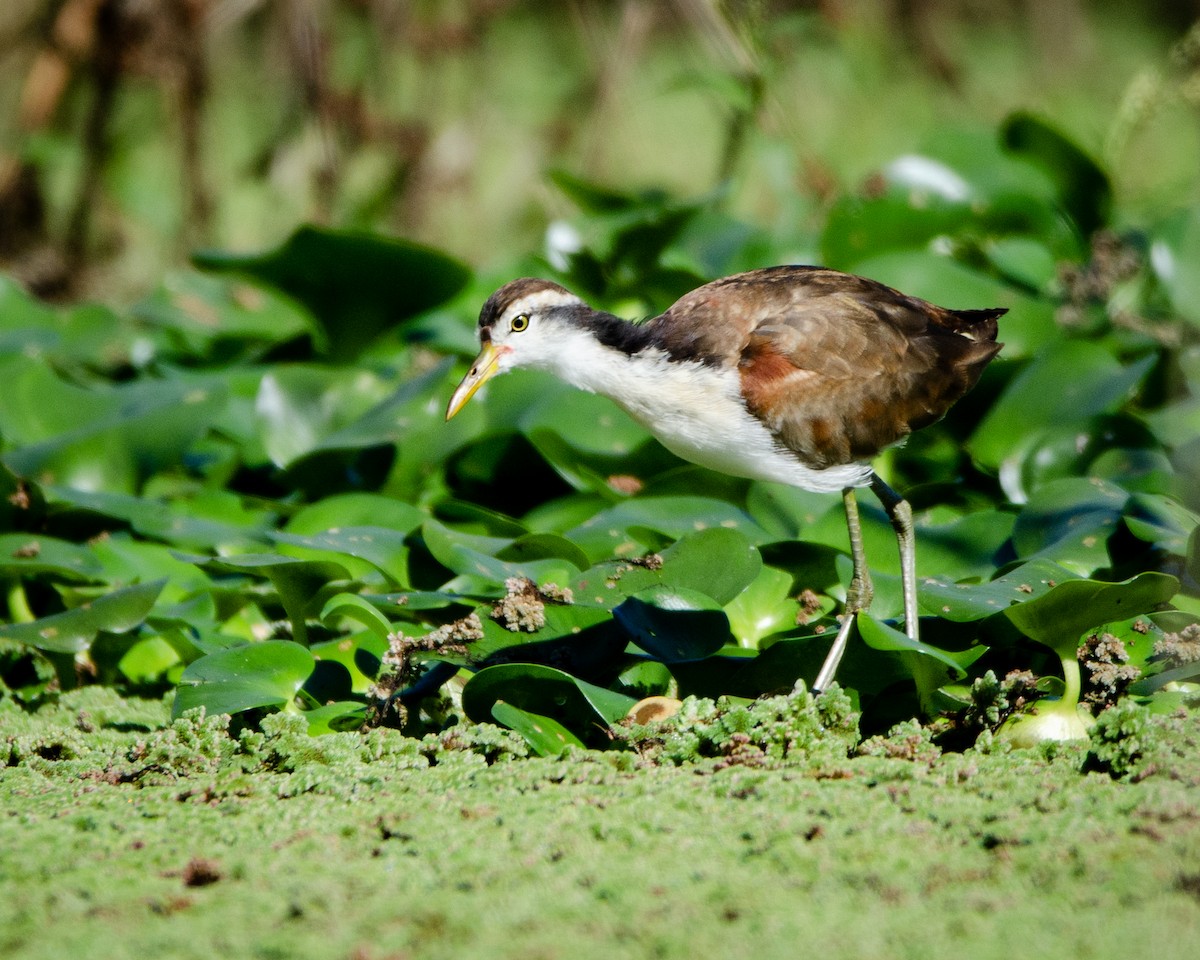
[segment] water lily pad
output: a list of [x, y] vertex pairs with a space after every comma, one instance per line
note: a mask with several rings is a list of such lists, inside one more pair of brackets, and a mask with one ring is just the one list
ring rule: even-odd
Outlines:
[[172, 710], [173, 717], [178, 717], [188, 710], [202, 706], [211, 714], [234, 713], [260, 707], [283, 707], [291, 702], [313, 671], [315, 662], [312, 653], [300, 644], [289, 641], [265, 641], [241, 646], [208, 655], [190, 664], [181, 677]]

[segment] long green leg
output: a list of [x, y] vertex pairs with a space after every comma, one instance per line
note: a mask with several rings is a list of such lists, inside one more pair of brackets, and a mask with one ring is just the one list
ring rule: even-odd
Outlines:
[[836, 637], [813, 685], [814, 692], [824, 691], [832, 683], [839, 664], [844, 654], [857, 612], [869, 608], [873, 595], [873, 588], [866, 562], [862, 539], [861, 523], [854, 488], [846, 488], [842, 492], [848, 530], [853, 568], [851, 581], [848, 587], [844, 614]]
[[913, 641], [919, 640], [919, 631], [916, 580], [915, 535], [911, 505], [886, 484], [878, 475], [872, 474], [871, 485], [872, 490], [882, 503], [897, 537], [899, 549], [902, 579], [905, 631]]

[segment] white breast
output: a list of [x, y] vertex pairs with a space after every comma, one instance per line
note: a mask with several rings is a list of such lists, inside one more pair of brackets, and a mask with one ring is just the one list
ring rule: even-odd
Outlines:
[[670, 451], [685, 460], [730, 475], [788, 484], [812, 491], [835, 492], [847, 487], [868, 485], [871, 474], [870, 464], [854, 463], [817, 471], [804, 465], [747, 410], [740, 394], [740, 381], [735, 370], [720, 370], [703, 364], [670, 360], [664, 352], [642, 352], [632, 358], [622, 352], [601, 347], [585, 334], [576, 345], [555, 351], [552, 361], [542, 365], [573, 386], [610, 397], [633, 418], [649, 430]]

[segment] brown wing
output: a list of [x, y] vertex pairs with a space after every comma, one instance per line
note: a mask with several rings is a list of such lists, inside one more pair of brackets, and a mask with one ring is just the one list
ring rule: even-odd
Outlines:
[[983, 368], [1002, 347], [995, 342], [996, 320], [1005, 310], [950, 311], [861, 277], [812, 267], [780, 267], [754, 271], [711, 283], [687, 295], [653, 323], [656, 341], [673, 356], [698, 356], [711, 363], [737, 367], [747, 408], [808, 465], [817, 469], [866, 459], [941, 417], [978, 379]]

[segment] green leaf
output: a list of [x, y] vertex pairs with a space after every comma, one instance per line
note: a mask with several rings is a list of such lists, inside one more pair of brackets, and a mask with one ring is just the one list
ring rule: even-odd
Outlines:
[[1071, 215], [1081, 235], [1088, 236], [1110, 221], [1112, 204], [1112, 186], [1106, 173], [1072, 141], [1044, 120], [1024, 112], [1018, 112], [1007, 118], [1001, 128], [1001, 139], [1010, 151], [1035, 163], [1054, 181], [1062, 204]]
[[573, 734], [554, 719], [524, 710], [498, 699], [493, 705], [491, 711], [492, 717], [499, 723], [512, 729], [522, 735], [539, 756], [556, 756], [568, 746], [583, 748], [582, 742]]
[[32, 364], [6, 377], [5, 405], [0, 410], [0, 430], [8, 440], [22, 444], [4, 453], [4, 462], [15, 472], [85, 489], [105, 488], [133, 492], [140, 477], [178, 463], [192, 444], [209, 429], [227, 401], [225, 389], [216, 377], [204, 381], [141, 380], [114, 387], [86, 389], [63, 382], [42, 364]]
[[641, 591], [629, 597], [613, 610], [613, 617], [629, 634], [633, 642], [651, 656], [667, 664], [703, 659], [717, 652], [732, 639], [728, 618], [719, 604], [699, 591], [659, 585]]
[[318, 533], [303, 535], [288, 533], [274, 533], [270, 537], [275, 543], [305, 559], [316, 560], [337, 558], [339, 563], [346, 557], [353, 557], [364, 561], [385, 576], [392, 585], [400, 587], [408, 585], [408, 549], [405, 532], [377, 526], [347, 526]]
[[51, 537], [27, 534], [0, 534], [0, 571], [6, 575], [20, 577], [49, 573], [71, 581], [94, 581], [100, 578], [103, 572], [103, 567], [92, 551], [88, 548]]
[[967, 668], [987, 652], [987, 647], [980, 645], [959, 651], [948, 651], [928, 643], [912, 639], [905, 633], [873, 617], [865, 612], [857, 614], [856, 625], [863, 642], [877, 650], [899, 653], [917, 687], [918, 698], [923, 712], [928, 716], [934, 716], [945, 706], [944, 695], [938, 692], [950, 682], [966, 677]]
[[311, 311], [322, 328], [329, 355], [335, 362], [357, 358], [382, 332], [450, 299], [462, 289], [471, 275], [466, 267], [439, 252], [410, 242], [367, 233], [303, 226], [276, 250], [257, 255], [242, 255], [213, 251], [198, 253], [192, 259], [202, 269], [240, 275], [266, 283], [300, 301]]
[[1101, 624], [1150, 612], [1173, 597], [1179, 589], [1179, 581], [1172, 576], [1155, 572], [1146, 572], [1119, 583], [1109, 583], [1093, 580], [1075, 579], [1062, 582], [1024, 603], [1006, 608], [1005, 614], [1019, 630], [1031, 639], [1050, 647], [1064, 657], [1073, 656], [1082, 634]]
[[1085, 577], [1110, 563], [1106, 542], [1116, 528], [1129, 497], [1128, 493], [1115, 485], [1096, 479], [1073, 477], [1052, 481], [1034, 492], [1017, 517], [1013, 529], [1013, 547], [1020, 558], [1051, 560]]
[[253, 553], [213, 559], [198, 557], [193, 560], [206, 570], [257, 575], [267, 577], [276, 589], [280, 602], [292, 625], [293, 636], [300, 644], [307, 644], [306, 614], [313, 601], [319, 599], [322, 588], [333, 582], [350, 580], [349, 572], [342, 565], [325, 561], [308, 561], [271, 553]]
[[605, 729], [623, 718], [636, 701], [632, 698], [580, 680], [562, 671], [538, 664], [520, 664], [514, 663], [488, 667], [471, 678], [463, 689], [462, 700], [464, 710], [469, 718], [479, 723], [493, 718], [492, 709], [496, 701], [503, 701], [526, 711], [550, 718], [586, 739], [598, 729]]
[[332, 640], [314, 644], [309, 648], [318, 662], [330, 662], [340, 664], [348, 674], [351, 692], [361, 695], [366, 694], [380, 674], [382, 659], [389, 649], [388, 639], [371, 630], [366, 630], [348, 637], [339, 637]]
[[918, 640], [914, 640], [902, 631], [864, 612], [857, 615], [857, 625], [863, 641], [873, 649], [911, 654], [934, 660], [950, 673], [941, 682], [946, 683], [949, 679], [960, 679], [966, 675], [966, 668], [986, 652], [986, 648], [981, 646], [969, 648], [963, 651], [948, 651]]
[[801, 605], [791, 596], [794, 576], [774, 567], [764, 565], [755, 580], [725, 606], [731, 630], [740, 646], [757, 648], [761, 640], [773, 634], [792, 629], [796, 626]]
[[208, 655], [190, 664], [182, 675], [171, 713], [176, 718], [191, 709], [202, 706], [211, 714], [234, 713], [261, 707], [281, 707], [289, 705], [313, 670], [315, 662], [311, 652], [299, 644], [289, 641], [268, 641], [241, 646]]
[[719, 528], [705, 530], [685, 536], [661, 553], [661, 566], [655, 562], [612, 562], [594, 566], [578, 578], [571, 586], [578, 600], [610, 608], [642, 590], [661, 585], [690, 590], [706, 595], [719, 604], [728, 603], [756, 578], [762, 565], [761, 555], [745, 536], [734, 529]]
[[1023, 450], [1040, 431], [1068, 423], [1082, 423], [1094, 416], [1116, 410], [1143, 380], [1156, 361], [1152, 355], [1125, 367], [1100, 345], [1082, 340], [1068, 340], [1048, 346], [1014, 379], [967, 442], [967, 449], [976, 460], [988, 467], [1012, 469], [1020, 460]]
[[[466, 666], [490, 665], [512, 662], [553, 664], [578, 675], [592, 677], [614, 671], [627, 646], [627, 636], [612, 619], [611, 612], [605, 608], [581, 604], [547, 604], [543, 608], [545, 624], [535, 631], [513, 630], [498, 622], [491, 615], [491, 607], [477, 610], [483, 629], [483, 638], [473, 642], [460, 654], [440, 651], [427, 657]], [[414, 659], [426, 659], [422, 654], [415, 654]]]
[[1125, 524], [1133, 535], [1146, 542], [1153, 544], [1178, 556], [1185, 556], [1187, 552], [1187, 541], [1200, 524], [1200, 515], [1186, 507], [1173, 498], [1154, 494], [1136, 494], [1131, 498], [1130, 507], [1124, 517]]
[[304, 717], [308, 724], [308, 734], [313, 737], [332, 733], [352, 731], [361, 728], [366, 721], [366, 705], [356, 701], [340, 701], [327, 704], [305, 712]]
[[168, 332], [178, 339], [187, 355], [202, 355], [236, 342], [248, 345], [272, 345], [289, 341], [306, 334], [316, 334], [311, 318], [292, 301], [269, 290], [195, 272], [180, 270], [167, 273], [159, 288], [135, 306], [134, 315], [141, 321]]
[[138, 534], [182, 547], [212, 549], [257, 545], [264, 541], [266, 530], [275, 519], [274, 515], [266, 511], [244, 509], [240, 496], [224, 491], [204, 491], [189, 499], [176, 497], [169, 501], [148, 497], [138, 497], [123, 493], [79, 490], [55, 485], [48, 485], [43, 489], [50, 503], [63, 504], [127, 522]]
[[983, 619], [1044, 594], [1063, 582], [1077, 578], [1077, 574], [1048, 560], [1035, 560], [1015, 568], [1004, 575], [989, 582], [979, 583], [956, 583], [946, 578], [922, 578], [919, 582], [918, 598], [921, 606], [932, 615], [955, 622], [968, 622]]
[[696, 496], [644, 496], [629, 500], [595, 514], [582, 524], [568, 531], [565, 535], [580, 547], [593, 561], [640, 554], [646, 552], [646, 544], [633, 534], [642, 528], [660, 534], [669, 539], [681, 539], [696, 532], [717, 528], [732, 532], [740, 532], [743, 540], [762, 542], [770, 538], [743, 511], [726, 501]]
[[1178, 211], [1169, 217], [1155, 229], [1152, 242], [1150, 264], [1166, 291], [1174, 311], [1195, 326], [1200, 326], [1200, 206], [1194, 205], [1187, 209]]
[[349, 619], [355, 621], [370, 630], [385, 641], [393, 631], [391, 624], [378, 608], [363, 597], [355, 594], [345, 593], [337, 593], [326, 602], [319, 615], [320, 620], [332, 629], [338, 619]]
[[138, 584], [111, 592], [75, 608], [30, 622], [0, 625], [0, 639], [11, 640], [51, 652], [76, 653], [86, 650], [100, 632], [127, 633], [142, 624], [167, 581], [161, 579], [148, 583]]
[[354, 367], [339, 368], [311, 365], [276, 365], [263, 374], [255, 401], [256, 425], [263, 448], [276, 466], [287, 467], [302, 457], [324, 446], [331, 435], [353, 424], [393, 394], [393, 386], [383, 378]]

